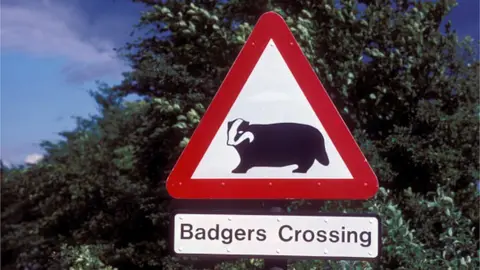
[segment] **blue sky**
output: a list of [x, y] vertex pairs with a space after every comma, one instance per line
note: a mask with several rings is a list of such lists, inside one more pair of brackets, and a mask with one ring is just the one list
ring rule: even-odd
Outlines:
[[116, 83], [121, 79], [121, 72], [128, 69], [123, 63], [114, 58], [112, 48], [121, 46], [128, 40], [133, 24], [137, 22], [142, 6], [126, 0], [49, 0], [2, 0], [1, 9], [1, 157], [9, 163], [22, 163], [29, 154], [41, 153], [38, 143], [42, 140], [58, 139], [57, 133], [74, 127], [73, 115], [84, 116], [96, 112], [96, 105], [86, 91], [95, 88], [95, 81], [100, 80], [111, 84]]
[[[121, 72], [129, 69], [122, 62], [114, 58], [113, 48], [122, 46], [128, 39], [133, 25], [138, 20], [142, 6], [127, 0], [2, 0], [0, 5], [1, 11], [1, 100], [1, 158], [10, 163], [23, 163], [28, 156], [33, 157], [41, 152], [38, 143], [42, 140], [58, 140], [57, 132], [74, 128], [74, 122], [70, 116], [86, 116], [97, 111], [92, 98], [88, 95], [87, 90], [95, 88], [95, 81], [100, 80], [114, 85], [121, 79]], [[448, 16], [461, 37], [469, 35], [478, 40], [479, 36], [479, 0], [459, 0], [459, 6]]]

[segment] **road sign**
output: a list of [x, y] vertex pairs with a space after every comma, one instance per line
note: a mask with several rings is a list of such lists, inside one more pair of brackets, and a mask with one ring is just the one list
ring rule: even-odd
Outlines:
[[277, 13], [267, 12], [260, 18], [176, 164], [167, 180], [167, 190], [172, 197], [182, 199], [368, 199], [378, 191], [378, 183], [375, 175], [334, 105], [300, 48], [284, 20]]
[[326, 214], [300, 215], [247, 213], [243, 214], [213, 213], [198, 213], [178, 212], [173, 214], [171, 224], [173, 233], [171, 241], [173, 251], [178, 255], [204, 256], [223, 255], [237, 257], [260, 257], [265, 258], [272, 257], [342, 259], [375, 259], [379, 256], [381, 244], [380, 221], [376, 215], [366, 214], [359, 215], [345, 214]]

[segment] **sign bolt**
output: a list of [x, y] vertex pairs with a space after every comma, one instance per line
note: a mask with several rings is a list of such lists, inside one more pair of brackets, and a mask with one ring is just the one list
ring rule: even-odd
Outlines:
[[373, 219], [370, 219], [369, 222], [371, 224], [373, 224]]
[[280, 222], [281, 220], [280, 216], [279, 218], [278, 216], [277, 221]]
[[232, 250], [229, 248], [227, 248], [227, 252], [230, 252]]
[[368, 252], [368, 253], [371, 257], [372, 253], [372, 252]]
[[177, 249], [179, 250], [177, 251], [182, 251], [184, 249], [181, 247]]
[[276, 252], [278, 255], [280, 253], [280, 249], [277, 249]]
[[183, 217], [180, 216], [179, 219], [182, 220], [183, 220]]
[[328, 250], [326, 248], [324, 251], [324, 254], [328, 254]]
[[328, 219], [324, 219], [324, 222], [327, 223], [328, 223]]
[[231, 221], [232, 219], [232, 217], [228, 217], [228, 220]]

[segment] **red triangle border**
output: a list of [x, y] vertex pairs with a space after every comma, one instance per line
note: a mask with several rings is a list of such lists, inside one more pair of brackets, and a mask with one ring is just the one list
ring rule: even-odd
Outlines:
[[[373, 197], [378, 189], [378, 180], [356, 142], [311, 66], [282, 17], [275, 12], [267, 12], [261, 16], [193, 134], [189, 142], [180, 156], [166, 183], [167, 190], [172, 197], [179, 199], [301, 199], [336, 200], [343, 199], [347, 200], [366, 199]], [[270, 39], [274, 42], [332, 141], [352, 175], [354, 179], [196, 179], [191, 179], [191, 177], [240, 92]]]

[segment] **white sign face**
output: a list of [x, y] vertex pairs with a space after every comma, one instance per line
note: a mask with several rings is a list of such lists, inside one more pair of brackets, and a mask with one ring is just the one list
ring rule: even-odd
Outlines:
[[173, 247], [175, 252], [180, 255], [232, 255], [306, 257], [313, 257], [356, 258], [375, 259], [379, 254], [380, 221], [374, 216], [340, 216], [266, 215], [239, 215], [217, 214], [193, 214], [179, 213], [174, 216], [174, 232]]
[[[273, 41], [270, 40], [236, 100], [223, 122], [194, 173], [191, 179], [202, 179], [223, 178], [227, 179], [250, 178], [293, 178], [302, 179], [321, 178], [333, 179], [353, 179], [351, 174], [304, 94]], [[249, 150], [244, 150], [245, 142], [249, 142]], [[254, 153], [253, 148], [257, 149], [260, 154]]]

